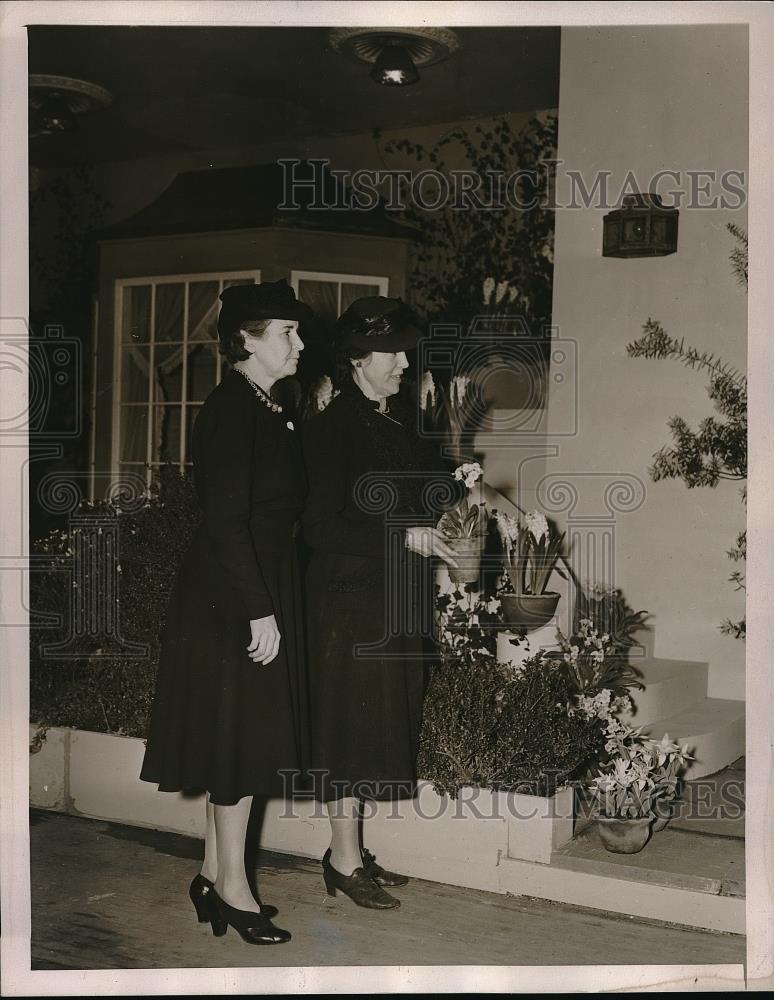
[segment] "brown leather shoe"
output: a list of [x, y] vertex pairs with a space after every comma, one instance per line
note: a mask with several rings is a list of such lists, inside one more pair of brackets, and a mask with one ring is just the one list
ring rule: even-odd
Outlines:
[[341, 891], [359, 906], [376, 909], [391, 909], [400, 907], [400, 901], [387, 893], [368, 875], [363, 867], [357, 867], [350, 876], [345, 876], [336, 870], [330, 863], [330, 850], [328, 850], [322, 860], [325, 885], [329, 896], [335, 897], [337, 891]]
[[400, 874], [387, 871], [377, 864], [375, 857], [370, 851], [364, 849], [363, 854], [363, 866], [368, 875], [379, 885], [389, 887], [396, 887], [405, 885], [409, 882], [409, 878]]

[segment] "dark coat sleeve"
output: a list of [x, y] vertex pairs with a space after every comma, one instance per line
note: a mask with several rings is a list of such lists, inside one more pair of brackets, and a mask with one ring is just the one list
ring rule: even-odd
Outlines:
[[381, 559], [385, 553], [384, 523], [382, 518], [359, 510], [355, 502], [348, 455], [352, 444], [352, 429], [332, 413], [326, 412], [308, 420], [304, 425], [302, 440], [309, 487], [306, 509], [302, 519], [306, 542], [313, 549]]
[[236, 599], [240, 601], [249, 621], [273, 614], [273, 603], [259, 565], [249, 527], [254, 472], [257, 416], [250, 397], [225, 396], [213, 407], [201, 429], [199, 444], [199, 460], [195, 471], [206, 529], [212, 541], [216, 555], [232, 583]]

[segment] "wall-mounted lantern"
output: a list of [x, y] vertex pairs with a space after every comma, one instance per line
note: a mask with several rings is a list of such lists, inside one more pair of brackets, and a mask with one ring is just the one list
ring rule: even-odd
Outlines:
[[678, 209], [663, 206], [659, 195], [652, 193], [642, 194], [624, 195], [622, 208], [610, 212], [603, 218], [603, 256], [625, 258], [660, 256], [672, 254], [677, 251], [678, 225]]

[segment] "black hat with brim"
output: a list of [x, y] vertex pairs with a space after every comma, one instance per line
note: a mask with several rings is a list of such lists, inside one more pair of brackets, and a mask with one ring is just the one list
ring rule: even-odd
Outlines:
[[218, 335], [222, 338], [234, 333], [247, 321], [277, 319], [294, 320], [301, 324], [314, 324], [315, 320], [314, 315], [308, 306], [298, 300], [293, 289], [284, 278], [275, 282], [265, 282], [258, 284], [233, 285], [224, 289], [220, 296], [221, 308], [218, 320]]
[[394, 299], [381, 296], [360, 298], [352, 303], [337, 321], [335, 335], [336, 348], [340, 351], [354, 350], [373, 352], [396, 353], [415, 349], [422, 334], [419, 320], [413, 310], [398, 298]]

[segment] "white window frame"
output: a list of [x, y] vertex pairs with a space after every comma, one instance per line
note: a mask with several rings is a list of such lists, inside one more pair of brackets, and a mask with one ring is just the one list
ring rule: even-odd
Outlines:
[[290, 283], [296, 295], [299, 296], [299, 283], [304, 280], [337, 283], [337, 315], [341, 315], [341, 284], [358, 284], [375, 286], [379, 287], [379, 295], [388, 296], [389, 278], [384, 276], [374, 276], [300, 270], [292, 270]]
[[[225, 281], [249, 278], [259, 283], [261, 279], [261, 269], [229, 270], [188, 274], [156, 275], [117, 279], [114, 283], [114, 341], [111, 446], [111, 473], [114, 480], [121, 474], [120, 454], [121, 402], [123, 343], [124, 289], [136, 286], [151, 285], [150, 326], [150, 368], [153, 369], [155, 338], [155, 288], [164, 284], [184, 284], [186, 288], [183, 322], [184, 341], [188, 333], [188, 300], [187, 287], [191, 282], [219, 281], [219, 294], [223, 289]], [[155, 404], [151, 383], [147, 408], [148, 425], [147, 430], [146, 462], [143, 467], [147, 483], [151, 482], [154, 470], [147, 456], [152, 456], [153, 408]], [[184, 403], [181, 407], [180, 449], [178, 466], [184, 469], [187, 407]], [[187, 353], [183, 354], [183, 383], [184, 387], [187, 371]], [[221, 376], [221, 355], [217, 355], [217, 381]]]

